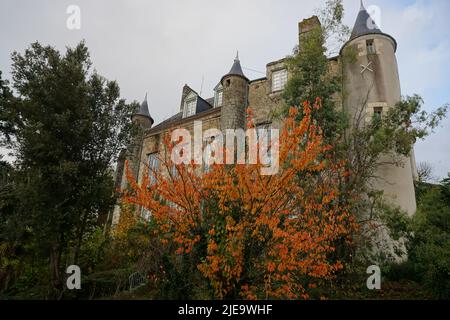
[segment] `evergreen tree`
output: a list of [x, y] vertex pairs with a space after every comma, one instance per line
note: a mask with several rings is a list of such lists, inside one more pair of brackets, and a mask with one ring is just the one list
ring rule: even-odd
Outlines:
[[322, 100], [322, 108], [313, 111], [313, 118], [322, 128], [326, 141], [330, 142], [340, 137], [347, 125], [347, 120], [344, 114], [338, 106], [336, 97], [338, 97], [342, 86], [342, 78], [339, 72], [331, 69], [331, 64], [327, 55], [327, 43], [332, 37], [340, 39], [344, 37], [348, 33], [348, 29], [342, 24], [343, 12], [342, 0], [332, 0], [327, 2], [325, 8], [319, 12], [321, 24], [318, 24], [309, 31], [300, 36], [300, 45], [294, 50], [294, 54], [286, 59], [290, 77], [285, 89], [284, 96], [285, 103], [287, 107], [294, 106], [301, 106], [304, 100], [313, 104], [318, 97]]
[[48, 258], [52, 285], [59, 292], [62, 288], [62, 273], [64, 264], [76, 264], [83, 238], [115, 204], [115, 192], [111, 169], [119, 152], [127, 143], [131, 127], [130, 116], [137, 106], [120, 99], [119, 87], [115, 81], [108, 81], [92, 71], [88, 50], [83, 42], [72, 48], [68, 48], [64, 55], [49, 46], [43, 46], [36, 42], [22, 54], [15, 52], [12, 56], [12, 85], [18, 95], [14, 96], [2, 81], [1, 121], [2, 141], [14, 151], [16, 173], [12, 192], [16, 201], [13, 214], [8, 217], [16, 222], [8, 224], [22, 230], [28, 230], [43, 256]]

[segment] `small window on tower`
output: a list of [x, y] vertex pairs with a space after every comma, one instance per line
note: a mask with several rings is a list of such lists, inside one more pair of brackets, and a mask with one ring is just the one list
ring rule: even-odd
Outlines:
[[382, 117], [383, 109], [383, 107], [374, 107], [374, 119], [377, 121], [381, 121]]
[[285, 69], [281, 70], [280, 70], [273, 73], [272, 78], [272, 92], [283, 90], [286, 85], [287, 81], [287, 70]]
[[367, 53], [368, 54], [376, 54], [375, 46], [374, 44], [374, 40], [372, 39], [370, 39], [366, 41]]

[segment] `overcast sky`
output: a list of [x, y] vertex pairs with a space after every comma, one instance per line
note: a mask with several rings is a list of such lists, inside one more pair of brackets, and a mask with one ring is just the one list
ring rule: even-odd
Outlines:
[[[74, 46], [84, 38], [89, 48], [94, 67], [101, 75], [119, 82], [122, 97], [128, 100], [142, 100], [148, 90], [150, 112], [157, 123], [176, 113], [179, 107], [182, 86], [186, 83], [206, 98], [211, 97], [213, 89], [223, 75], [229, 71], [238, 49], [245, 74], [252, 79], [265, 75], [250, 70], [265, 72], [266, 63], [282, 58], [291, 53], [297, 41], [297, 25], [299, 21], [312, 15], [315, 9], [326, 1], [278, 0], [170, 0], [164, 1], [58, 0], [0, 0], [0, 67], [4, 78], [10, 78], [11, 53], [15, 50], [21, 52], [32, 42], [37, 40], [63, 50], [67, 46]], [[446, 0], [365, 0], [365, 6], [376, 5], [381, 9], [381, 30], [396, 37], [399, 45], [397, 55], [401, 77], [402, 95], [418, 93], [424, 97], [427, 111], [450, 101], [450, 1]], [[433, 165], [436, 177], [445, 177], [450, 170], [450, 119], [447, 119], [434, 135], [415, 145], [417, 162], [428, 162]], [[78, 5], [81, 11], [81, 29], [69, 30], [65, 25], [69, 16], [66, 12], [69, 5]], [[345, 0], [345, 22], [352, 27], [359, 9], [359, 0]]]

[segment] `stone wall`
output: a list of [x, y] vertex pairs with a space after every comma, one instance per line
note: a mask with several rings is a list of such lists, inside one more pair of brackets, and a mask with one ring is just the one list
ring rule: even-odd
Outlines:
[[273, 123], [273, 127], [280, 127], [281, 119], [273, 119], [273, 112], [282, 106], [282, 91], [272, 92], [272, 73], [285, 68], [285, 58], [277, 61], [267, 64], [267, 77], [253, 81], [249, 84], [249, 106], [253, 112], [254, 120], [256, 125], [269, 123]]
[[[190, 132], [192, 139], [191, 143], [193, 147], [194, 127], [194, 121], [202, 121], [202, 131], [204, 132], [209, 129], [220, 129], [220, 120], [221, 108], [216, 108], [201, 117], [195, 117], [174, 123], [170, 128], [158, 131], [151, 131], [144, 137], [139, 174], [139, 180], [140, 182], [147, 167], [147, 163], [148, 155], [152, 153], [158, 153], [161, 159], [164, 159], [166, 147], [164, 143], [164, 137], [166, 134], [170, 134], [170, 131], [178, 129], [185, 129]], [[160, 170], [165, 170], [165, 169], [160, 160]], [[170, 154], [166, 155], [170, 158]], [[193, 149], [191, 153], [193, 154]]]

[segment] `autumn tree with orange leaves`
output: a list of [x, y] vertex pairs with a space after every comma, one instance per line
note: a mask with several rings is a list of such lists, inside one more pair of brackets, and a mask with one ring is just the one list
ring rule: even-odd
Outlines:
[[[332, 258], [337, 242], [350, 241], [350, 236], [355, 226], [345, 206], [339, 199], [337, 182], [342, 173], [343, 163], [333, 163], [327, 154], [331, 147], [324, 144], [321, 130], [311, 119], [312, 108], [321, 108], [320, 99], [312, 106], [304, 102], [301, 120], [296, 120], [299, 110], [292, 107], [280, 133], [279, 156], [280, 169], [277, 175], [264, 176], [259, 173], [263, 164], [229, 165], [214, 164], [207, 173], [201, 172], [196, 164], [174, 166], [168, 155], [173, 147], [168, 133], [165, 138], [167, 149], [161, 159], [162, 169], [145, 175], [139, 183], [128, 173], [130, 187], [124, 198], [126, 203], [144, 207], [152, 214], [147, 223], [151, 231], [149, 236], [158, 240], [162, 252], [160, 269], [149, 272], [149, 279], [156, 282], [171, 281], [170, 274], [174, 267], [182, 279], [176, 286], [183, 287], [185, 294], [182, 298], [202, 298], [225, 299], [231, 298], [252, 299], [308, 299], [316, 286], [332, 279], [337, 271], [343, 268], [342, 262]], [[175, 261], [169, 269], [166, 261]], [[250, 116], [248, 126], [254, 126]]]

